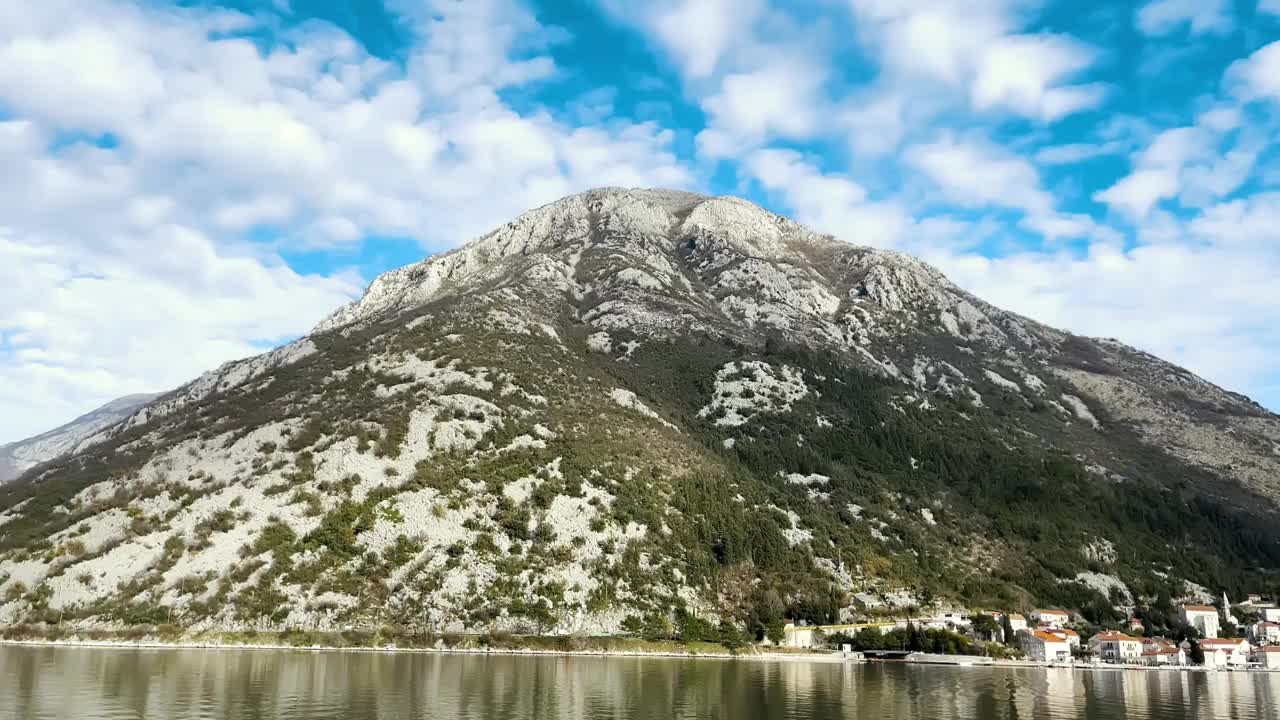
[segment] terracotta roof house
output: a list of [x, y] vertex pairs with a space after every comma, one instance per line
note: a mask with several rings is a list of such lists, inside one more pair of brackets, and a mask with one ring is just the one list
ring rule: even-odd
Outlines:
[[1209, 667], [1243, 666], [1247, 664], [1251, 646], [1248, 642], [1242, 639], [1230, 639], [1208, 638], [1198, 642], [1204, 656], [1204, 666]]
[[1105, 662], [1116, 663], [1134, 663], [1139, 662], [1142, 652], [1142, 641], [1138, 639], [1117, 631], [1105, 631], [1092, 637], [1089, 642], [1089, 650]]
[[1022, 650], [1028, 659], [1041, 662], [1070, 662], [1072, 657], [1070, 644], [1064, 639], [1041, 630], [1024, 630], [1019, 634]]

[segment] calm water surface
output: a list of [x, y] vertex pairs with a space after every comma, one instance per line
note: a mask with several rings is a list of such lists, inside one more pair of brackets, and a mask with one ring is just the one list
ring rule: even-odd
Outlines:
[[542, 718], [693, 718], [768, 719], [881, 718], [980, 719], [1129, 718], [1218, 720], [1228, 718], [1280, 718], [1280, 673], [1091, 672], [1056, 669], [923, 667], [919, 666], [624, 658], [534, 657], [227, 650], [143, 650], [0, 646], [0, 718], [278, 718], [354, 720], [425, 718], [525, 719]]

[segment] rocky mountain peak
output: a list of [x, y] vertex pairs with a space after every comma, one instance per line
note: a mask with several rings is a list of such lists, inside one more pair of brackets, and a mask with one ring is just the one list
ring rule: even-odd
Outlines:
[[[981, 301], [910, 255], [842, 243], [743, 200], [671, 191], [606, 188], [573, 195], [524, 214], [464, 246], [378, 277], [363, 296], [290, 345], [218, 368], [104, 429], [69, 455], [0, 490], [0, 623], [67, 616], [72, 622], [140, 624], [171, 613], [185, 624], [219, 628], [346, 627], [402, 622], [436, 630], [608, 633], [697, 615], [753, 627], [782, 615], [834, 621], [852, 592], [908, 588], [991, 608], [1059, 604], [1103, 622], [1114, 610], [1104, 588], [1181, 597], [1200, 585], [1240, 587], [1280, 567], [1275, 527], [1280, 491], [1280, 419], [1168, 363], [1120, 345], [1072, 336]], [[1099, 556], [1101, 537], [1125, 552]]]

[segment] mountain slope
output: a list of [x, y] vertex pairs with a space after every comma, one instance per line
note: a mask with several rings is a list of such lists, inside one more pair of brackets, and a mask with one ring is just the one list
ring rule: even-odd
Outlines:
[[149, 404], [94, 445], [0, 490], [0, 623], [52, 618], [93, 625], [172, 622], [198, 628], [346, 627], [391, 624], [427, 629], [605, 633], [678, 621], [688, 614], [732, 619], [756, 630], [783, 614], [823, 621], [841, 615], [851, 591], [908, 589], [920, 603], [938, 598], [1005, 608], [1060, 603], [1099, 623], [1117, 616], [1116, 606], [1272, 583], [1280, 563], [1277, 523], [1280, 419], [1243, 398], [1116, 342], [1075, 337], [985, 304], [910, 256], [840, 243], [738, 199], [665, 191], [604, 189], [572, 196], [529, 213], [464, 247], [379, 277], [361, 300], [338, 310], [306, 338], [257, 358], [228, 364]]
[[0, 446], [0, 484], [11, 480], [30, 468], [75, 450], [85, 441], [111, 425], [133, 415], [139, 408], [158, 396], [154, 394], [137, 394], [118, 398], [57, 428], [30, 438]]

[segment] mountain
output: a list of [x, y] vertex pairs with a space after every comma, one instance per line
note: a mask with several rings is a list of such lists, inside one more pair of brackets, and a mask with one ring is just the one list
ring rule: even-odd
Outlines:
[[1078, 337], [986, 304], [912, 256], [839, 242], [739, 199], [657, 190], [602, 189], [571, 196], [524, 215], [465, 246], [378, 277], [360, 300], [338, 310], [303, 339], [259, 357], [228, 364], [145, 406], [94, 443], [0, 489], [0, 624], [48, 620], [102, 626], [172, 623], [199, 630], [368, 627], [591, 634], [689, 627], [690, 617], [730, 620], [755, 631], [783, 616], [826, 622], [846, 613], [851, 592], [878, 592], [908, 603], [954, 602], [998, 608], [1068, 607], [1095, 624], [1119, 621], [1129, 606], [1275, 587], [1280, 567], [1280, 418], [1244, 398], [1116, 341]]
[[8, 482], [32, 467], [73, 451], [85, 441], [111, 425], [128, 417], [148, 402], [158, 396], [154, 394], [135, 394], [116, 399], [55, 429], [27, 439], [0, 446], [0, 483]]

